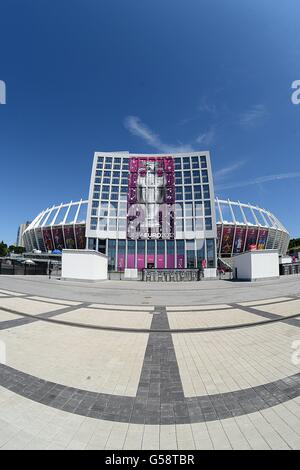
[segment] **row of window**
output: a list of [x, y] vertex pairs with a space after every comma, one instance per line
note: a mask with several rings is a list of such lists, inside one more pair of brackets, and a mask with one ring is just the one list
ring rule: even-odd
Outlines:
[[[212, 217], [205, 217], [205, 219], [201, 218], [184, 218], [176, 218], [175, 226], [177, 231], [181, 232], [188, 231], [204, 231], [204, 225], [206, 230], [212, 230]], [[91, 217], [90, 230], [113, 231], [127, 231], [127, 218], [99, 218]]]
[[89, 238], [88, 243], [89, 249], [97, 250], [107, 255], [108, 259], [109, 271], [117, 270], [122, 271], [126, 268], [136, 268], [140, 270], [146, 267], [161, 268], [203, 268], [203, 260], [206, 260], [206, 266], [211, 268], [216, 267], [215, 250], [215, 239], [199, 240], [115, 240], [99, 240], [95, 238]]

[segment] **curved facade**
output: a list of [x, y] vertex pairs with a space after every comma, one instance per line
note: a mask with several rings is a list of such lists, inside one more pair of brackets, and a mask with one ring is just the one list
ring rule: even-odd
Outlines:
[[[217, 198], [215, 202], [217, 227], [217, 253], [219, 257], [228, 257], [248, 250], [251, 245], [256, 245], [258, 249], [278, 249], [281, 254], [286, 254], [290, 238], [289, 233], [276, 217], [270, 212], [253, 205], [227, 200], [221, 200]], [[88, 199], [75, 202], [71, 202], [50, 207], [41, 212], [34, 220], [26, 230], [24, 236], [27, 251], [38, 249], [44, 252], [55, 249], [72, 248], [84, 249], [88, 242], [85, 234], [86, 228]], [[106, 253], [110, 242], [104, 243], [99, 240], [97, 248]]]
[[216, 210], [217, 232], [217, 252], [219, 257], [230, 257], [243, 252], [248, 251], [255, 247], [260, 250], [269, 249], [277, 249], [280, 254], [286, 254], [288, 248], [290, 237], [288, 232], [278, 219], [270, 212], [253, 205], [227, 200], [222, 200], [216, 199], [215, 204]]

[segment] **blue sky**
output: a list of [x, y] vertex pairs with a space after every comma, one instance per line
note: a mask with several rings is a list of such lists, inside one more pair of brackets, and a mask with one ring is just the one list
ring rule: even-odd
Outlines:
[[126, 150], [133, 152], [165, 152], [194, 149], [211, 151], [217, 196], [260, 205], [276, 214], [294, 236], [300, 236], [299, 198], [300, 176], [300, 107], [291, 103], [291, 83], [300, 78], [300, 12], [298, 0], [276, 1], [266, 0], [1, 0], [0, 57], [0, 80], [6, 81], [7, 103], [0, 106], [0, 221], [0, 238], [10, 243], [15, 240], [18, 224], [35, 216], [39, 211], [52, 204], [87, 197], [93, 151]]

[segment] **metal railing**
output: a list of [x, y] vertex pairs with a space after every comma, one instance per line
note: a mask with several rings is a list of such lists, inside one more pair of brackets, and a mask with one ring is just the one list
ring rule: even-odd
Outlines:
[[151, 269], [145, 268], [143, 272], [142, 280], [148, 282], [178, 282], [199, 281], [202, 279], [202, 270], [198, 269]]

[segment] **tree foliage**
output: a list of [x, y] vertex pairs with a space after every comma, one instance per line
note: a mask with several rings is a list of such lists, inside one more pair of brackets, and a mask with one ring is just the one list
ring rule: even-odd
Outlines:
[[292, 239], [290, 240], [289, 249], [296, 248], [296, 247], [300, 247], [300, 238], [296, 238], [298, 239]]

